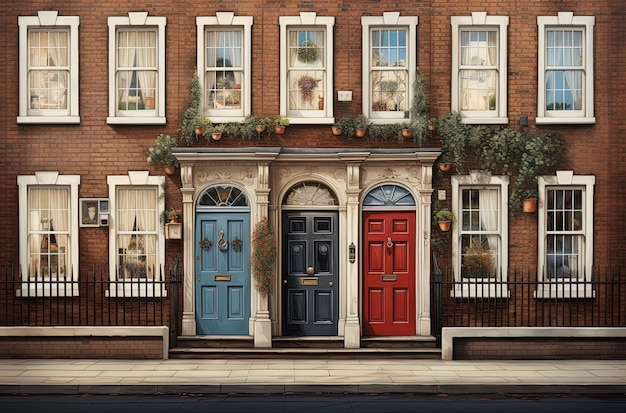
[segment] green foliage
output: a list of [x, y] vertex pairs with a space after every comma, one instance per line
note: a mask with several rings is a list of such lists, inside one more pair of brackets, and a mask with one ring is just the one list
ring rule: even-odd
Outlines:
[[176, 139], [167, 134], [159, 134], [155, 141], [155, 146], [148, 148], [148, 155], [147, 162], [152, 165], [159, 166], [163, 166], [172, 165], [178, 168], [179, 164], [171, 149], [176, 146]]
[[443, 208], [436, 212], [435, 217], [436, 222], [443, 221], [450, 221], [454, 222], [455, 221], [455, 217], [453, 213], [453, 212], [446, 208]]
[[199, 116], [203, 115], [201, 110], [202, 94], [199, 78], [196, 72], [194, 72], [190, 88], [190, 99], [189, 104], [181, 120], [178, 133], [180, 141], [188, 146], [196, 142], [198, 138], [195, 133], [195, 127]]
[[501, 175], [508, 175], [514, 178], [509, 205], [511, 213], [515, 213], [521, 206], [522, 194], [523, 190], [536, 188], [539, 176], [554, 173], [555, 169], [564, 156], [566, 151], [565, 143], [559, 135], [555, 132], [536, 133], [528, 130], [514, 130], [502, 127], [482, 126], [472, 126], [463, 124], [460, 112], [451, 112], [440, 117], [437, 121], [437, 126], [442, 143], [443, 157], [454, 162], [457, 173], [464, 173], [467, 161], [480, 169]]
[[426, 103], [426, 98], [425, 87], [423, 81], [423, 72], [417, 67], [415, 74], [415, 78], [412, 85], [412, 97], [411, 106], [409, 112], [409, 124], [413, 131], [413, 139], [415, 142], [426, 143], [428, 139], [428, 111]]
[[274, 268], [276, 257], [276, 237], [265, 216], [256, 225], [253, 232], [252, 241], [252, 249], [250, 262], [256, 282], [256, 287], [261, 295], [267, 296], [271, 292], [272, 282], [275, 272]]
[[281, 115], [277, 115], [274, 119], [274, 124], [278, 126], [285, 126], [285, 127], [290, 125], [290, 122], [288, 118]]

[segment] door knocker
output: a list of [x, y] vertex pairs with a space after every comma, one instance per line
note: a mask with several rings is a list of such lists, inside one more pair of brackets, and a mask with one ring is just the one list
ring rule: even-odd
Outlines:
[[393, 243], [390, 236], [389, 238], [388, 236], [387, 244], [386, 244], [388, 249], [392, 249], [394, 244]]
[[228, 249], [228, 242], [224, 237], [224, 231], [220, 231], [220, 237], [217, 242], [217, 245], [220, 250], [224, 251]]

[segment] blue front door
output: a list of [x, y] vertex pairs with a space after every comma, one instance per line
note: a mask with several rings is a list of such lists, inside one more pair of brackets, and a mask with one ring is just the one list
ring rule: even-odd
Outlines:
[[250, 301], [250, 231], [249, 214], [241, 212], [233, 213], [198, 213], [196, 219], [195, 265], [196, 293], [196, 311], [197, 333], [204, 335], [249, 335]]

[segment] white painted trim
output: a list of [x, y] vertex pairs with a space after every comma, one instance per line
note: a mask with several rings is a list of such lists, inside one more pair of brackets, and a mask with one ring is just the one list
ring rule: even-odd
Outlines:
[[[594, 34], [595, 16], [574, 16], [572, 12], [560, 12], [555, 16], [537, 16], [538, 34], [538, 87], [536, 124], [595, 124], [594, 103]], [[550, 28], [582, 28], [584, 32], [583, 67], [584, 74], [583, 109], [579, 111], [572, 111], [568, 114], [561, 110], [553, 115], [545, 109], [545, 75], [546, 59], [545, 55], [546, 41], [546, 31]]]
[[408, 75], [406, 87], [406, 92], [409, 96], [407, 111], [409, 111], [412, 103], [412, 86], [415, 79], [417, 63], [416, 53], [417, 29], [419, 18], [416, 16], [399, 16], [399, 12], [387, 12], [380, 16], [365, 16], [361, 17], [362, 32], [362, 112], [374, 123], [382, 124], [409, 121], [403, 117], [405, 116], [403, 111], [381, 113], [377, 112], [375, 116], [371, 108], [370, 65], [371, 59], [370, 55], [371, 49], [370, 47], [371, 29], [374, 25], [377, 28], [401, 28], [406, 27], [407, 31], [406, 47], [407, 55], [407, 59], [406, 66], [408, 71]]
[[[148, 17], [146, 12], [129, 12], [127, 16], [108, 17], [108, 88], [109, 92], [107, 124], [152, 124], [161, 125], [166, 123], [166, 95], [165, 91], [166, 77], [166, 49], [165, 42], [166, 36], [165, 29], [167, 21], [167, 17]], [[131, 26], [135, 28], [139, 26], [151, 26], [156, 27], [157, 33], [157, 79], [155, 101], [155, 111], [138, 111], [131, 116], [122, 116], [118, 111], [116, 85], [115, 79], [117, 56], [116, 50], [117, 42], [116, 30], [122, 26]]]
[[[464, 123], [479, 124], [508, 124], [508, 56], [508, 34], [509, 16], [491, 16], [483, 12], [474, 12], [469, 16], [451, 16], [452, 40], [451, 106], [451, 110], [462, 113]], [[460, 83], [459, 79], [460, 63], [460, 32], [465, 28], [481, 29], [480, 25], [487, 29], [496, 27], [498, 31], [498, 43], [499, 47], [498, 56], [497, 112], [492, 114], [493, 111], [462, 111], [460, 107]]]
[[[329, 16], [319, 16], [314, 12], [302, 12], [297, 16], [279, 16], [280, 36], [280, 114], [287, 117], [291, 124], [331, 124], [335, 122], [334, 113], [334, 96], [333, 92], [334, 80], [334, 31], [335, 17]], [[309, 27], [325, 30], [325, 49], [324, 64], [326, 77], [324, 109], [319, 111], [313, 110], [302, 111], [294, 110], [289, 111], [288, 80], [288, 30], [292, 28], [299, 29], [305, 29]]]
[[169, 328], [166, 326], [150, 326], [146, 327], [136, 326], [129, 327], [123, 326], [105, 326], [101, 327], [83, 326], [72, 327], [60, 326], [52, 327], [0, 327], [0, 337], [162, 337], [163, 341], [163, 359], [168, 359], [169, 355]]
[[[79, 109], [79, 34], [78, 30], [81, 19], [77, 16], [59, 16], [57, 11], [39, 11], [37, 16], [18, 16], [19, 34], [19, 113], [17, 119], [17, 124], [34, 124], [39, 123], [62, 124], [80, 124]], [[51, 116], [43, 115], [29, 115], [30, 100], [28, 82], [28, 71], [29, 53], [28, 30], [45, 26], [64, 27], [69, 28], [69, 66], [68, 105], [67, 114], [61, 114], [56, 109]]]
[[626, 337], [626, 328], [618, 327], [444, 327], [442, 330], [442, 360], [453, 360], [453, 344], [455, 338], [594, 338], [598, 337], [607, 338], [621, 338]]
[[213, 26], [219, 26], [223, 29], [234, 28], [241, 28], [243, 34], [242, 38], [243, 58], [242, 62], [243, 78], [242, 92], [243, 92], [241, 109], [230, 110], [227, 112], [223, 110], [208, 110], [203, 114], [210, 118], [212, 122], [234, 122], [243, 121], [247, 115], [251, 115], [251, 97], [252, 91], [251, 74], [252, 70], [251, 55], [252, 38], [251, 33], [253, 22], [253, 16], [236, 16], [231, 12], [217, 12], [215, 16], [200, 17], [196, 17], [197, 35], [197, 59], [196, 66], [203, 97], [202, 102], [207, 101], [204, 97], [205, 87], [204, 83], [205, 79], [205, 30]]

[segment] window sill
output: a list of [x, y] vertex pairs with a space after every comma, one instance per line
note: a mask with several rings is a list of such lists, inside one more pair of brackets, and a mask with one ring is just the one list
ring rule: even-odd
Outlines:
[[107, 117], [107, 124], [128, 125], [162, 125], [166, 124], [166, 117]]
[[464, 116], [461, 121], [465, 124], [508, 124], [509, 122], [508, 117], [470, 117]]
[[467, 280], [455, 285], [453, 290], [450, 291], [450, 297], [458, 299], [471, 298], [483, 298], [487, 299], [494, 298], [509, 298], [510, 294], [506, 282], [497, 281], [485, 281], [481, 280]]
[[335, 123], [335, 117], [319, 117], [321, 118], [313, 117], [289, 117], [290, 123], [291, 125], [300, 124], [310, 124], [327, 125], [331, 125]]
[[595, 299], [595, 290], [593, 290], [591, 283], [575, 283], [577, 284], [566, 282], [568, 283], [557, 283], [553, 284], [539, 285], [534, 294], [534, 298], [547, 300], [552, 299]]
[[534, 122], [538, 125], [559, 124], [595, 124], [596, 122], [595, 117], [536, 117]]
[[16, 297], [72, 297], [79, 296], [79, 286], [78, 282], [68, 281], [70, 282], [62, 281], [28, 281], [26, 282], [22, 282], [22, 288], [17, 290], [16, 291]]
[[105, 291], [105, 296], [111, 298], [124, 298], [145, 297], [156, 298], [167, 297], [167, 292], [164, 283], [144, 280], [131, 280], [127, 281], [111, 282], [109, 285], [109, 290]]
[[17, 116], [17, 124], [80, 124], [80, 116]]

